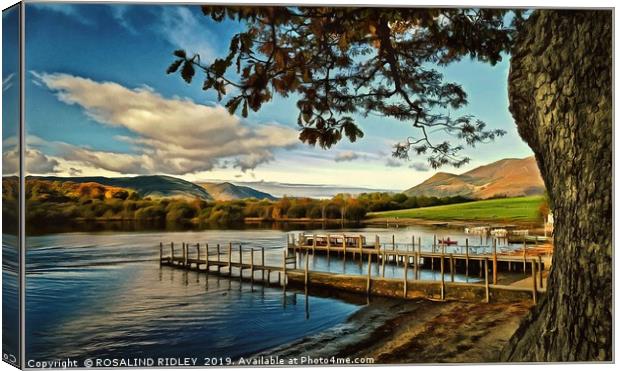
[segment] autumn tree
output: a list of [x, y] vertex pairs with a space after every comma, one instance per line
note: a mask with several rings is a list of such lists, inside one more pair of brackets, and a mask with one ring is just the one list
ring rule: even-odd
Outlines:
[[[294, 96], [297, 101], [300, 141], [327, 149], [346, 136], [352, 142], [364, 135], [353, 116], [373, 116], [393, 118], [412, 126], [412, 134], [395, 145], [393, 155], [402, 159], [412, 155], [425, 155], [433, 168], [445, 165], [459, 166], [468, 162], [461, 149], [494, 139], [505, 132], [488, 129], [485, 123], [469, 115], [454, 116], [452, 112], [467, 105], [467, 95], [458, 83], [444, 81], [442, 76], [433, 66], [451, 63], [468, 57], [495, 65], [506, 53], [512, 54], [509, 84], [510, 107], [520, 134], [533, 150], [546, 185], [556, 222], [554, 262], [548, 280], [548, 292], [517, 331], [502, 354], [503, 359], [515, 361], [610, 360], [612, 339], [611, 312], [611, 214], [611, 87], [612, 13], [608, 11], [571, 11], [537, 10], [527, 13], [502, 9], [341, 8], [319, 7], [222, 7], [206, 6], [201, 9], [213, 21], [231, 20], [243, 23], [245, 29], [232, 37], [227, 55], [208, 64], [190, 51], [177, 50], [168, 74], [178, 72], [190, 84], [200, 71], [204, 90], [216, 91], [231, 113], [257, 111], [275, 95]], [[453, 139], [445, 141], [445, 134], [452, 135]]]
[[[215, 91], [231, 113], [240, 112], [245, 118], [250, 110], [257, 111], [277, 94], [286, 97], [295, 93], [299, 112], [297, 120], [300, 130], [300, 141], [327, 149], [345, 137], [353, 142], [364, 135], [352, 115], [389, 117], [408, 123], [414, 128], [413, 134], [395, 145], [393, 155], [405, 159], [412, 153], [425, 156], [434, 168], [447, 164], [460, 167], [470, 159], [460, 154], [463, 148], [491, 140], [504, 134], [503, 130], [489, 130], [484, 122], [470, 115], [456, 116], [451, 112], [467, 105], [467, 94], [458, 83], [444, 81], [442, 75], [432, 65], [444, 65], [468, 56], [494, 65], [510, 44], [513, 28], [504, 25], [505, 10], [439, 9], [273, 7], [235, 7], [203, 6], [203, 13], [218, 23], [226, 19], [243, 22], [246, 29], [232, 37], [227, 55], [208, 64], [203, 63], [199, 55], [180, 50], [173, 52], [177, 59], [169, 66], [168, 73], [179, 72], [185, 81], [192, 82], [199, 70], [204, 76], [203, 89]], [[455, 136], [455, 142], [437, 139], [445, 134]]]

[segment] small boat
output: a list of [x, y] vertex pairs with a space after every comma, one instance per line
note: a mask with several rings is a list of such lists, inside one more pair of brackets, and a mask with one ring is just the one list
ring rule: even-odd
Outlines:
[[458, 244], [458, 241], [454, 240], [452, 240], [449, 238], [445, 239], [440, 239], [438, 240], [439, 244], [450, 245], [454, 245]]

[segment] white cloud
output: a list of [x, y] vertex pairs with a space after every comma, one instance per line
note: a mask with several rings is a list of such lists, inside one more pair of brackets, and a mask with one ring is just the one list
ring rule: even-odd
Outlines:
[[127, 16], [128, 10], [129, 12], [130, 7], [129, 5], [117, 4], [110, 4], [109, 6], [112, 16], [120, 25], [131, 33], [136, 34], [137, 32], [133, 26], [130, 22]]
[[419, 171], [428, 171], [430, 168], [428, 164], [423, 162], [415, 162], [409, 165], [409, 168]]
[[[26, 174], [42, 174], [57, 173], [59, 163], [57, 160], [50, 158], [39, 150], [33, 149], [27, 149], [25, 152], [25, 169]], [[3, 175], [14, 174], [18, 173], [19, 163], [19, 155], [17, 147], [11, 148], [13, 149], [3, 151], [2, 157], [3, 171]]]
[[387, 159], [385, 165], [388, 167], [400, 167], [404, 164], [402, 162], [398, 161], [391, 157]]
[[334, 161], [339, 162], [344, 162], [353, 161], [362, 157], [364, 157], [355, 152], [351, 151], [344, 151], [339, 153], [334, 157]]
[[200, 55], [201, 61], [206, 62], [212, 61], [216, 55], [214, 50], [208, 40], [212, 40], [217, 37], [210, 32], [201, 22], [205, 22], [206, 18], [200, 12], [194, 12], [186, 7], [165, 6], [167, 7], [162, 7], [162, 11], [156, 31], [175, 47], [186, 50], [189, 56], [195, 53]]
[[98, 82], [90, 79], [64, 74], [33, 73], [36, 79], [57, 95], [58, 99], [67, 104], [81, 106], [87, 115], [97, 122], [108, 126], [126, 128], [135, 135], [119, 138], [132, 143], [137, 153], [118, 153], [75, 146], [67, 143], [57, 143], [59, 156], [69, 161], [79, 162], [110, 171], [128, 174], [163, 173], [177, 175], [211, 170], [224, 160], [230, 160], [233, 165], [245, 171], [274, 159], [273, 150], [281, 148], [291, 148], [298, 143], [298, 134], [296, 130], [275, 124], [251, 125], [243, 122], [236, 116], [230, 115], [226, 109], [220, 106], [206, 106], [187, 99], [163, 97], [148, 87], [130, 89], [113, 82]]
[[42, 10], [54, 12], [64, 15], [73, 20], [85, 25], [92, 25], [93, 23], [91, 20], [81, 15], [78, 9], [79, 5], [66, 4], [42, 3], [29, 4], [29, 5]]

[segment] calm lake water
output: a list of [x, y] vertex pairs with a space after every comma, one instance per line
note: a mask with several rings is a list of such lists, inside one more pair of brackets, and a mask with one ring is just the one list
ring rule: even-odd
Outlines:
[[[341, 325], [362, 306], [337, 299], [311, 296], [306, 297], [300, 292], [264, 287], [204, 274], [158, 266], [159, 242], [180, 244], [184, 242], [226, 246], [229, 241], [249, 247], [265, 248], [266, 264], [281, 266], [282, 250], [286, 243], [287, 232], [265, 229], [163, 232], [100, 232], [52, 234], [29, 237], [27, 256], [26, 346], [28, 359], [40, 360], [64, 357], [80, 359], [95, 357], [234, 357], [255, 354]], [[391, 242], [393, 233], [397, 243], [411, 243], [411, 235], [421, 236], [423, 246], [431, 246], [434, 234], [462, 240], [466, 237], [461, 231], [420, 227], [410, 227], [403, 229], [391, 230], [374, 228], [346, 229], [347, 233], [363, 233], [373, 242], [375, 233], [385, 242]], [[345, 263], [333, 255], [330, 260], [318, 256], [310, 258], [310, 269], [325, 271], [366, 274], [366, 264], [350, 260]], [[386, 275], [402, 277], [402, 267], [386, 266]], [[422, 279], [439, 279], [437, 273], [423, 272]], [[249, 251], [243, 259], [249, 262]], [[466, 280], [457, 275], [456, 280]]]

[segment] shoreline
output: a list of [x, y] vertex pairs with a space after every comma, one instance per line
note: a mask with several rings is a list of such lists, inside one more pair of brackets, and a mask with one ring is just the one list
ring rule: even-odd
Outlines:
[[422, 299], [418, 300], [403, 300], [380, 298], [373, 298], [368, 304], [349, 317], [345, 323], [311, 336], [306, 337], [290, 344], [257, 354], [256, 356], [276, 356], [282, 358], [302, 357], [373, 358], [375, 364], [430, 363], [469, 363], [498, 362], [501, 350], [516, 330], [521, 320], [528, 314], [532, 304], [527, 302], [501, 303], [469, 303], [453, 301], [437, 302]]

